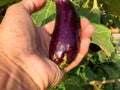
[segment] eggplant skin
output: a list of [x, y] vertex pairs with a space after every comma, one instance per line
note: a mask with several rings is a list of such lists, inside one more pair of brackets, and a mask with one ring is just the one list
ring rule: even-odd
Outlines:
[[62, 69], [72, 62], [76, 56], [76, 55], [78, 51], [79, 34], [80, 26], [80, 18], [78, 13], [74, 6], [70, 1], [71, 0], [57, 0], [55, 1], [56, 5], [56, 15], [54, 31], [51, 37], [51, 39], [49, 51], [49, 56], [51, 60], [52, 60]]

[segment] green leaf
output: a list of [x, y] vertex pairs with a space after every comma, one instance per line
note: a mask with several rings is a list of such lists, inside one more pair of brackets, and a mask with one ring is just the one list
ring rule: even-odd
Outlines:
[[0, 0], [0, 6], [2, 6], [9, 3], [13, 2], [15, 0]]
[[79, 86], [75, 86], [67, 85], [66, 88], [66, 90], [85, 90], [83, 87]]
[[87, 82], [89, 82], [93, 80], [94, 80], [94, 74], [92, 70], [91, 71], [90, 67], [86, 66], [86, 70], [85, 71], [87, 79], [88, 78]]
[[116, 19], [113, 19], [113, 23], [119, 28], [120, 28], [120, 20], [118, 18], [114, 18]]
[[91, 67], [89, 67], [85, 65], [81, 65], [80, 70], [81, 68], [80, 72], [80, 76], [83, 80], [84, 82], [88, 82], [92, 80], [94, 80], [94, 74], [90, 68]]
[[41, 10], [37, 12], [32, 15], [32, 18], [34, 22], [37, 27], [41, 26], [47, 23], [55, 18], [55, 12], [56, 10], [54, 2], [50, 1], [48, 1], [45, 7]]
[[104, 71], [99, 65], [97, 68], [96, 66], [96, 74], [95, 72], [96, 76], [96, 79], [100, 81], [104, 80], [102, 79], [106, 77], [107, 77], [107, 76]]
[[92, 43], [94, 43], [98, 45], [105, 53], [108, 57], [110, 57], [112, 52], [116, 51], [114, 49], [113, 43], [112, 45], [110, 38], [111, 38], [111, 31], [107, 28], [104, 26], [100, 24], [95, 24], [94, 22], [93, 26], [94, 24], [95, 31], [93, 36], [92, 37]]
[[[113, 90], [113, 88], [114, 88], [112, 84], [106, 84], [105, 87], [106, 87], [105, 90]], [[115, 90], [116, 90], [116, 89], [115, 88]]]
[[111, 79], [115, 79], [119, 78], [119, 76], [118, 72], [115, 72], [117, 71], [113, 69], [115, 68], [113, 68], [108, 65], [103, 65], [102, 69], [103, 68], [105, 71], [107, 75], [108, 73], [108, 77], [106, 78]]
[[120, 56], [116, 55], [115, 55], [113, 59], [114, 59], [114, 61], [119, 67], [120, 69]]

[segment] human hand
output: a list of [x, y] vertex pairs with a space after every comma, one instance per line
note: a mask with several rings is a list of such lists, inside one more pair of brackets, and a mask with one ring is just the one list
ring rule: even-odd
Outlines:
[[[68, 72], [79, 64], [88, 51], [90, 42], [90, 37], [94, 31], [93, 27], [86, 18], [82, 19], [81, 20], [81, 25], [80, 38], [81, 36], [80, 48], [79, 52], [77, 56], [73, 62], [63, 70], [60, 70], [56, 64], [50, 60], [49, 59], [48, 53], [50, 40], [51, 39], [50, 35], [52, 34], [54, 26], [54, 21], [51, 22], [39, 28], [35, 27], [30, 15], [35, 11], [42, 9], [46, 2], [46, 0], [24, 0], [19, 3], [13, 5], [9, 7], [3, 20], [0, 25], [0, 58], [1, 56], [0, 63], [0, 70], [3, 69], [7, 72], [11, 78], [15, 79], [16, 80], [12, 83], [16, 82], [19, 80], [19, 83], [15, 85], [13, 84], [9, 87], [19, 90], [20, 87], [22, 87], [22, 90], [36, 90], [41, 89], [39, 90], [44, 90], [49, 87], [56, 85], [62, 78], [65, 72]], [[20, 78], [32, 78], [28, 81], [23, 82], [23, 79]], [[7, 66], [6, 69], [1, 66]], [[8, 84], [12, 82], [7, 81], [9, 82], [4, 83]], [[7, 77], [3, 76], [4, 77], [2, 81]], [[2, 87], [1, 84], [0, 87]]]

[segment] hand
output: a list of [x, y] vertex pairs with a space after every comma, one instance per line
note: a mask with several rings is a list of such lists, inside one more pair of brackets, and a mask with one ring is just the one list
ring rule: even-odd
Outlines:
[[[63, 70], [60, 70], [56, 64], [50, 60], [48, 55], [49, 45], [51, 39], [50, 35], [52, 34], [54, 26], [54, 21], [51, 22], [39, 28], [35, 27], [35, 26], [30, 16], [32, 13], [44, 7], [46, 0], [24, 0], [19, 3], [13, 5], [8, 8], [5, 16], [2, 21], [0, 25], [0, 58], [1, 56], [0, 63], [0, 74], [2, 78], [3, 83], [7, 84], [8, 86], [17, 90], [36, 90], [41, 89], [39, 90], [44, 90], [49, 87], [56, 85], [62, 78], [64, 74], [64, 73], [69, 71], [78, 65], [82, 60], [88, 51], [90, 42], [90, 37], [93, 33], [94, 29], [93, 27], [86, 18], [81, 19], [81, 25], [80, 38], [81, 36], [80, 48], [79, 52], [77, 56], [73, 62]], [[2, 69], [11, 79], [15, 79], [12, 82], [8, 80], [7, 79], [7, 83], [5, 79], [8, 78], [3, 74]], [[3, 87], [2, 83], [0, 83], [0, 87]]]

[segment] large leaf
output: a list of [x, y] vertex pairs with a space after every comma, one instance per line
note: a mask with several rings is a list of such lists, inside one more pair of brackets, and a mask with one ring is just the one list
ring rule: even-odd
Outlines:
[[53, 1], [48, 1], [45, 7], [41, 10], [37, 12], [32, 15], [33, 20], [37, 27], [38, 27], [45, 24], [50, 21], [54, 19], [55, 17], [55, 12], [56, 10], [55, 5]]
[[110, 40], [111, 36], [111, 32], [110, 29], [109, 29], [103, 25], [99, 23], [101, 22], [99, 21], [100, 19], [99, 15], [95, 13], [96, 11], [97, 13], [99, 10], [98, 8], [98, 11], [96, 9], [95, 11], [94, 9], [94, 13], [91, 13], [88, 9], [84, 8], [86, 9], [82, 9], [81, 8], [80, 13], [83, 17], [87, 17], [94, 26], [95, 30], [94, 35], [92, 37], [92, 43], [97, 44], [99, 47], [100, 45], [100, 48], [104, 51], [106, 55], [110, 57], [113, 52], [114, 52], [114, 48]]
[[111, 55], [114, 51], [114, 49], [113, 44], [112, 44], [110, 39], [111, 37], [111, 31], [107, 28], [104, 26], [100, 24], [95, 24], [94, 22], [93, 26], [94, 24], [95, 31], [94, 35], [92, 37], [92, 42], [100, 46], [103, 51], [104, 51], [107, 56], [111, 56]]

